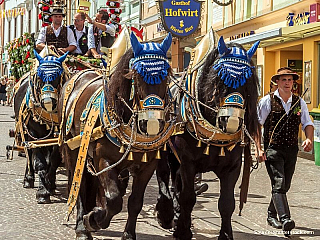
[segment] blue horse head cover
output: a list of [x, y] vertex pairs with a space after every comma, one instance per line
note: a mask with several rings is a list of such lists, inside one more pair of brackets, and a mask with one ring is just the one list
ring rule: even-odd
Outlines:
[[258, 40], [246, 53], [246, 51], [238, 47], [227, 48], [223, 39], [221, 36], [218, 43], [218, 49], [220, 57], [218, 61], [214, 64], [213, 68], [218, 72], [218, 76], [223, 80], [225, 85], [229, 87], [236, 89], [241, 85], [242, 87], [246, 82], [246, 80], [252, 76], [252, 68], [250, 64], [251, 59], [258, 47], [260, 42]]
[[163, 79], [168, 75], [168, 70], [170, 66], [169, 62], [166, 56], [166, 54], [171, 45], [172, 37], [170, 33], [166, 37], [161, 44], [152, 42], [146, 43], [141, 44], [133, 33], [131, 33], [131, 43], [133, 48], [134, 54], [134, 58], [130, 60], [130, 65], [132, 69], [136, 70], [142, 77], [145, 82], [152, 85], [156, 84], [160, 84]]

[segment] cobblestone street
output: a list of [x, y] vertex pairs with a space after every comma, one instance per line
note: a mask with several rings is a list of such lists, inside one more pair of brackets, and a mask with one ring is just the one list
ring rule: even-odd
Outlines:
[[[13, 143], [13, 139], [8, 137], [8, 129], [14, 127], [14, 120], [10, 117], [13, 113], [11, 107], [0, 106], [1, 139], [0, 144], [0, 197], [1, 201], [0, 208], [0, 240], [36, 240], [41, 239], [60, 240], [75, 239], [75, 215], [72, 216], [69, 222], [65, 220], [67, 208], [66, 204], [67, 200], [67, 179], [64, 168], [59, 168], [57, 175], [57, 188], [56, 195], [52, 197], [52, 204], [40, 205], [35, 201], [36, 189], [26, 189], [22, 187], [23, 176], [26, 162], [26, 158], [19, 157], [16, 151], [12, 160], [7, 160], [5, 146]], [[299, 157], [296, 170], [288, 196], [292, 218], [297, 222], [291, 238], [295, 240], [320, 239], [320, 167], [314, 165], [314, 162]], [[239, 186], [240, 178], [235, 190], [236, 196], [236, 209], [232, 218], [234, 238], [241, 240], [272, 240], [285, 239], [282, 233], [275, 231], [266, 223], [267, 208], [270, 198], [270, 184], [264, 165], [260, 165], [258, 169], [253, 171], [250, 181], [248, 200], [242, 212], [242, 216], [238, 216], [239, 196]], [[217, 239], [220, 226], [220, 217], [217, 208], [217, 203], [219, 195], [219, 182], [213, 173], [206, 173], [203, 180], [209, 184], [208, 191], [199, 196], [193, 212], [194, 239], [201, 240]], [[154, 214], [154, 210], [157, 197], [158, 189], [155, 177], [153, 177], [148, 186], [145, 196], [144, 206], [137, 223], [137, 240], [153, 240], [172, 239], [172, 232], [161, 228], [158, 224]], [[125, 201], [123, 211], [114, 218], [109, 228], [94, 233], [94, 239], [113, 240], [120, 240], [127, 218]], [[36, 180], [35, 186], [39, 185]]]

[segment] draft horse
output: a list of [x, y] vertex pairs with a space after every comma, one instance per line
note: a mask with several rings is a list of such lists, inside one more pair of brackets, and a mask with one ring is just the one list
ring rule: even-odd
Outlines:
[[[57, 114], [58, 95], [64, 83], [68, 77], [63, 63], [68, 53], [64, 54], [63, 56], [59, 57], [45, 47], [40, 54], [34, 51], [36, 58], [34, 61], [32, 70], [21, 78], [20, 85], [15, 94], [14, 101], [14, 108], [16, 124], [15, 142], [23, 145], [27, 160], [26, 168], [23, 185], [26, 188], [34, 188], [35, 172], [39, 175], [39, 184], [36, 195], [37, 202], [40, 204], [45, 203], [50, 203], [50, 194], [53, 194], [56, 187], [55, 183], [56, 175], [56, 171], [61, 161], [58, 145], [53, 143], [53, 139], [57, 137], [59, 124]], [[38, 147], [32, 147], [29, 142], [42, 140], [42, 145]]]
[[[188, 240], [192, 238], [191, 225], [191, 213], [196, 201], [196, 195], [194, 189], [194, 178], [196, 173], [212, 171], [220, 178], [220, 194], [218, 206], [221, 217], [221, 229], [218, 239], [233, 239], [231, 217], [235, 208], [234, 188], [240, 173], [242, 158], [243, 146], [245, 142], [245, 135], [249, 135], [252, 140], [259, 135], [256, 108], [258, 93], [258, 81], [254, 65], [251, 59], [257, 49], [259, 42], [255, 43], [247, 52], [241, 45], [231, 43], [226, 45], [221, 36], [216, 49], [213, 35], [211, 31], [194, 50], [194, 59], [191, 59], [186, 85], [180, 107], [181, 116], [185, 124], [185, 130], [183, 134], [172, 137], [172, 150], [174, 154], [169, 154], [169, 162], [175, 161], [175, 155], [180, 162], [180, 178], [176, 179], [176, 194], [179, 206], [178, 220], [175, 227], [174, 236], [178, 239]], [[160, 224], [164, 227], [170, 227], [173, 215], [172, 211], [173, 203], [167, 186], [169, 181], [167, 171], [158, 170], [158, 179], [160, 187], [160, 194], [157, 205], [158, 216]]]
[[[107, 49], [108, 63], [104, 74], [91, 70], [81, 72], [73, 77], [64, 87], [64, 95], [59, 103], [60, 113], [60, 120], [65, 123], [65, 127], [61, 129], [62, 156], [67, 164], [70, 190], [68, 203], [70, 215], [75, 204], [77, 208], [76, 233], [76, 239], [92, 239], [91, 231], [108, 228], [113, 216], [122, 210], [123, 199], [128, 183], [129, 173], [133, 178], [132, 191], [128, 200], [128, 218], [122, 239], [136, 239], [136, 227], [137, 217], [142, 208], [145, 189], [157, 165], [157, 160], [160, 156], [160, 150], [172, 134], [175, 122], [170, 101], [168, 82], [171, 75], [171, 68], [165, 54], [171, 45], [172, 38], [170, 33], [161, 43], [140, 43], [132, 32], [130, 37], [132, 48], [127, 47], [130, 46], [128, 30], [124, 29], [117, 39], [111, 49]], [[68, 99], [64, 103], [62, 99]]]

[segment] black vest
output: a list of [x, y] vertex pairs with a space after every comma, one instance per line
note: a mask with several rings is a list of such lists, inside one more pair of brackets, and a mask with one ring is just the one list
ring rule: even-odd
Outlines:
[[83, 26], [85, 27], [85, 34], [84, 32], [80, 39], [77, 39], [76, 33], [76, 29], [74, 25], [70, 25], [69, 28], [73, 31], [75, 38], [77, 41], [80, 49], [82, 53], [81, 55], [83, 55], [87, 53], [88, 49], [88, 28], [87, 26]]
[[284, 115], [283, 119], [279, 123], [274, 132], [272, 138], [271, 145], [277, 147], [282, 147], [298, 146], [298, 140], [299, 126], [301, 122], [301, 108], [300, 99], [297, 95], [292, 95], [292, 100], [291, 107], [298, 101], [294, 108], [290, 110], [288, 115], [286, 114], [282, 104], [281, 99], [276, 96], [272, 93], [270, 94], [271, 102], [271, 111], [268, 116], [264, 124], [264, 144], [266, 149], [268, 145], [273, 131], [280, 118]]
[[61, 27], [61, 29], [60, 33], [57, 38], [56, 36], [53, 29], [51, 25], [48, 25], [46, 29], [46, 44], [49, 45], [54, 45], [56, 49], [61, 48], [67, 48], [69, 45], [67, 37], [67, 28], [64, 26]]
[[101, 32], [103, 33], [99, 35], [99, 28], [95, 27], [94, 26], [93, 33], [94, 31], [95, 43], [96, 48], [98, 51], [98, 47], [100, 40], [101, 42], [101, 46], [104, 47], [110, 48], [113, 44], [115, 39], [115, 37], [112, 37], [109, 33], [105, 32]]

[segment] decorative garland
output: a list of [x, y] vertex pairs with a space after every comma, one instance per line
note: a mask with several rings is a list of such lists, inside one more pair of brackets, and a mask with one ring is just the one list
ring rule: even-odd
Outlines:
[[106, 2], [107, 8], [108, 6], [109, 18], [109, 23], [115, 25], [116, 29], [116, 38], [121, 31], [121, 26], [120, 24], [121, 18], [119, 17], [122, 12], [122, 10], [120, 7], [120, 1], [116, 0], [109, 0]]
[[41, 12], [40, 12], [38, 16], [39, 20], [42, 20], [42, 27], [44, 27], [50, 25], [52, 23], [52, 19], [50, 15], [51, 14], [53, 1], [51, 0], [40, 0], [42, 1], [38, 2], [38, 6]]
[[30, 68], [32, 63], [27, 60], [30, 58], [34, 58], [33, 47], [34, 49], [34, 40], [33, 36], [29, 33], [24, 33], [21, 37], [14, 39], [8, 43], [7, 44], [5, 48], [7, 50], [8, 54], [8, 61], [10, 61], [11, 65], [11, 75], [12, 75], [17, 79], [18, 79], [26, 73], [30, 71]]

